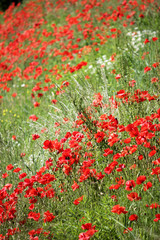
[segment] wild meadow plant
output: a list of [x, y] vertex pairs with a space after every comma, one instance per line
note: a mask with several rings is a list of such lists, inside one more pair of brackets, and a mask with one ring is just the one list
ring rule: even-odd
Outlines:
[[159, 187], [160, 179], [159, 136], [160, 126], [159, 122], [160, 118], [159, 97], [160, 87], [159, 83], [160, 69], [160, 4], [153, 0], [122, 1], [86, 0], [27, 0], [17, 6], [12, 5], [4, 12], [0, 12], [0, 109], [1, 113], [0, 148], [0, 240], [15, 239], [28, 239], [32, 240], [45, 239], [65, 240], [77, 239], [81, 240], [98, 239], [112, 240], [129, 239], [158, 240], [160, 235], [159, 223], [160, 219], [160, 200]]

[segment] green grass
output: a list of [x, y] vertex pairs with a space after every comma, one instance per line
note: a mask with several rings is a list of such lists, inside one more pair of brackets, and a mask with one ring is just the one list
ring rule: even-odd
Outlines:
[[[124, 3], [117, 1], [101, 1], [100, 5], [95, 3], [80, 1], [67, 1], [49, 2], [36, 1], [26, 1], [20, 6], [0, 15], [0, 21], [2, 28], [0, 69], [1, 73], [0, 92], [0, 109], [1, 113], [0, 122], [0, 189], [0, 239], [53, 239], [58, 240], [69, 239], [102, 239], [109, 240], [128, 239], [159, 240], [159, 233], [158, 222], [153, 221], [159, 213], [159, 172], [152, 174], [159, 165], [158, 155], [159, 151], [159, 78], [160, 74], [159, 61], [160, 46], [159, 21], [159, 4], [137, 1], [137, 7], [130, 2], [127, 9]], [[145, 182], [137, 185], [129, 191], [125, 190], [127, 181], [132, 180], [136, 181], [138, 177], [143, 175], [147, 176]], [[87, 238], [80, 238], [80, 233], [88, 231], [80, 226], [87, 223], [92, 223], [91, 229], [94, 233]], [[119, 215], [111, 211], [114, 205], [119, 205], [126, 208], [127, 213]], [[142, 199], [130, 201], [126, 196], [132, 192], [136, 192]], [[44, 222], [44, 214], [47, 210], [56, 217], [51, 221]], [[33, 211], [40, 214], [39, 220], [29, 219], [28, 214]], [[52, 140], [55, 148], [44, 149], [45, 140]], [[117, 161], [117, 165], [109, 175], [106, 168]], [[130, 221], [129, 216], [135, 213], [138, 217], [138, 221]], [[151, 182], [153, 186], [144, 192], [146, 182]], [[96, 133], [104, 133], [104, 137], [99, 142]], [[76, 206], [73, 202], [82, 195], [83, 199]], [[71, 187], [75, 181], [80, 187], [74, 191]], [[18, 229], [7, 238], [8, 229]], [[108, 148], [113, 150], [113, 154], [103, 155]], [[28, 118], [32, 115], [36, 115], [39, 120], [33, 121]], [[132, 130], [120, 130], [132, 123]], [[31, 138], [33, 134], [37, 134], [41, 137], [35, 141]], [[27, 173], [26, 178], [18, 179], [20, 173]], [[82, 62], [88, 63], [76, 70], [76, 66]], [[96, 174], [101, 172], [105, 176], [98, 180]], [[11, 163], [14, 169], [9, 171], [5, 168]], [[116, 11], [125, 15], [116, 19]], [[127, 233], [123, 233], [129, 226], [134, 230]], [[124, 90], [125, 96], [119, 96], [119, 90]], [[143, 72], [146, 66], [151, 67], [151, 71]], [[55, 175], [56, 180], [50, 180], [49, 174]], [[145, 207], [156, 202], [158, 207]], [[15, 168], [21, 168], [19, 173], [12, 172]], [[152, 150], [157, 150], [153, 156], [148, 155]], [[7, 184], [12, 184], [12, 188], [6, 191]], [[39, 181], [47, 174], [45, 183]], [[39, 107], [34, 107], [35, 102], [41, 103]], [[139, 161], [138, 156], [143, 154], [143, 159]], [[145, 38], [151, 41], [144, 45]], [[70, 138], [66, 139], [67, 132], [71, 134]], [[36, 86], [40, 87], [38, 91], [33, 91]], [[66, 151], [72, 152], [65, 158]], [[8, 193], [8, 197], [3, 195], [3, 191]], [[57, 100], [56, 104], [52, 103], [53, 98]], [[56, 145], [56, 141], [61, 144], [60, 148]], [[123, 142], [130, 137], [130, 142]], [[152, 67], [154, 63], [158, 63], [156, 67]], [[119, 73], [121, 78], [115, 79]], [[12, 80], [7, 81], [11, 74]], [[44, 95], [38, 98], [38, 93]], [[122, 167], [118, 165], [123, 164], [122, 169], [115, 171]], [[10, 175], [5, 178], [4, 173]], [[26, 21], [23, 20], [26, 12]], [[117, 189], [111, 186], [118, 185]], [[39, 232], [32, 233], [40, 228]], [[132, 12], [133, 16], [127, 18]], [[117, 154], [122, 155], [116, 159]], [[13, 92], [18, 95], [13, 97]], [[136, 145], [136, 150], [131, 148]], [[144, 17], [138, 17], [142, 13]], [[51, 160], [51, 166], [47, 165]], [[151, 40], [156, 37], [156, 41]]]

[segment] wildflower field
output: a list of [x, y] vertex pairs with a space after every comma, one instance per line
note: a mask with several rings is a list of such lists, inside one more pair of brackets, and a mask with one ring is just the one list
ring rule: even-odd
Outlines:
[[91, 240], [160, 240], [160, 234], [160, 122], [160, 86], [159, 82], [160, 74], [160, 1], [153, 0], [24, 0], [22, 4], [12, 5], [4, 12], [0, 11], [0, 240]]

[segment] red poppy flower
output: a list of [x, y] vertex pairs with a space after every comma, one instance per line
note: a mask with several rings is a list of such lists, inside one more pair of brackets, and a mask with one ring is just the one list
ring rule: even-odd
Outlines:
[[37, 134], [32, 134], [32, 139], [35, 140], [41, 137]]
[[29, 208], [29, 210], [33, 210], [35, 206], [33, 205], [35, 204], [31, 204]]
[[157, 37], [153, 37], [152, 40], [153, 41], [157, 41], [159, 39]]
[[119, 165], [118, 164], [118, 162], [116, 161], [114, 161], [108, 165], [104, 170], [105, 173], [108, 174], [109, 174], [114, 170], [115, 166]]
[[138, 217], [136, 214], [132, 214], [134, 215], [130, 215], [129, 220], [132, 221], [137, 221]]
[[156, 214], [155, 216], [157, 217], [152, 221], [154, 221], [156, 222], [160, 220], [160, 214]]
[[144, 73], [145, 73], [151, 70], [151, 67], [146, 66], [144, 69]]
[[130, 170], [135, 169], [137, 165], [135, 164], [133, 164], [130, 168]]
[[12, 170], [14, 168], [12, 164], [9, 164], [6, 168], [6, 170]]
[[121, 184], [115, 184], [117, 185], [112, 184], [109, 188], [110, 190], [115, 189], [116, 190], [120, 188], [121, 186]]
[[102, 141], [103, 141], [104, 137], [105, 137], [105, 133], [103, 132], [98, 132], [95, 134], [96, 142], [99, 143]]
[[67, 175], [69, 175], [72, 170], [72, 168], [67, 164], [66, 163], [63, 167], [63, 172]]
[[74, 184], [71, 186], [73, 190], [74, 191], [79, 188], [79, 186], [74, 180]]
[[89, 223], [82, 225], [82, 228], [86, 229], [87, 227], [88, 231], [84, 233], [80, 233], [79, 236], [79, 240], [88, 240], [97, 232], [99, 231], [94, 229], [96, 228], [95, 227], [97, 226], [93, 226], [92, 228], [92, 224]]
[[146, 176], [142, 175], [138, 177], [136, 181], [137, 184], [139, 185], [143, 183], [146, 179]]
[[46, 149], [53, 149], [54, 147], [53, 141], [49, 140], [46, 140], [43, 144], [43, 148]]
[[87, 224], [82, 224], [81, 228], [84, 230], [88, 230], [92, 228], [92, 223], [85, 223]]
[[37, 121], [38, 119], [39, 118], [35, 115], [32, 115], [28, 118], [33, 121]]
[[151, 175], [159, 175], [160, 173], [160, 167], [155, 167], [157, 168], [152, 169]]
[[143, 155], [139, 155], [138, 158], [140, 160], [144, 159], [143, 158]]
[[[126, 97], [127, 96], [127, 92], [126, 94], [125, 90], [121, 89], [123, 90], [118, 91], [116, 97], [117, 98], [121, 99]], [[117, 80], [117, 75], [116, 78]]]
[[126, 228], [128, 229], [125, 229], [123, 233], [124, 233], [124, 234], [129, 232], [134, 230], [130, 227]]
[[117, 74], [115, 78], [117, 80], [121, 78], [121, 74]]
[[160, 208], [160, 205], [157, 203], [153, 203], [149, 206], [150, 205], [146, 204], [146, 207], [150, 207], [148, 208], [153, 209]]
[[151, 157], [156, 154], [156, 150], [152, 150], [148, 155], [150, 157]]
[[136, 82], [135, 80], [131, 80], [130, 82], [129, 80], [129, 85], [130, 87], [134, 87], [134, 86]]
[[146, 191], [150, 188], [152, 187], [152, 183], [150, 182], [146, 183], [148, 184], [144, 184], [143, 190]]
[[82, 196], [75, 200], [74, 201], [73, 203], [76, 205], [78, 205], [83, 199], [84, 194], [83, 196], [82, 194]]
[[128, 191], [131, 191], [133, 187], [134, 188], [136, 186], [136, 182], [135, 184], [134, 180], [130, 180], [126, 182], [126, 188], [124, 188]]
[[43, 94], [42, 93], [38, 93], [37, 97], [39, 98], [43, 97]]
[[56, 98], [55, 100], [54, 98], [51, 102], [54, 104], [58, 103], [57, 102]]
[[133, 192], [129, 194], [128, 193], [127, 197], [130, 201], [134, 201], [133, 200], [137, 201], [141, 199], [142, 198], [138, 196], [138, 194], [139, 193]]
[[160, 81], [157, 79], [159, 78], [154, 77], [151, 79], [152, 84], [153, 83]]
[[128, 138], [124, 140], [124, 143], [130, 143], [131, 142], [131, 138]]
[[21, 168], [16, 168], [12, 171], [14, 172], [18, 172], [21, 171]]
[[99, 180], [104, 178], [106, 176], [100, 172], [101, 173], [97, 173], [96, 175], [96, 179]]
[[142, 14], [139, 15], [140, 18], [144, 18], [144, 15]]
[[156, 165], [160, 165], [160, 158], [156, 159], [155, 161], [151, 162]]
[[151, 65], [155, 68], [159, 66], [159, 62], [155, 62], [157, 63], [154, 63]]
[[112, 195], [111, 197], [114, 201], [118, 201], [117, 198], [117, 196], [116, 195]]
[[21, 179], [27, 176], [27, 174], [25, 173], [23, 173], [19, 175], [19, 179]]
[[16, 136], [14, 134], [12, 137], [13, 140], [16, 140]]
[[35, 108], [40, 106], [40, 103], [36, 102], [35, 101], [34, 106]]
[[33, 219], [35, 221], [39, 221], [40, 215], [40, 213], [32, 212], [31, 211], [28, 215], [28, 219]]
[[137, 127], [134, 126], [134, 124], [128, 124], [126, 128], [125, 129], [127, 133], [128, 131], [131, 137], [135, 137], [138, 136], [139, 132]]
[[17, 96], [17, 93], [13, 93], [12, 96], [15, 97]]
[[106, 152], [102, 155], [106, 157], [107, 155], [108, 157], [108, 155], [113, 153], [113, 150], [111, 150], [108, 148], [103, 151]]
[[145, 39], [144, 44], [146, 44], [150, 42], [148, 39]]
[[122, 213], [125, 214], [129, 212], [125, 210], [125, 207], [119, 205], [119, 204], [114, 206], [113, 205], [111, 212], [116, 213], [119, 215]]
[[4, 178], [4, 179], [8, 177], [9, 175], [7, 173], [3, 173], [5, 174], [2, 174], [2, 178]]
[[24, 153], [21, 153], [20, 156], [23, 157], [27, 154]]
[[50, 222], [54, 220], [55, 217], [52, 212], [51, 214], [49, 211], [45, 211], [47, 212], [44, 212], [44, 217], [43, 221], [46, 222]]

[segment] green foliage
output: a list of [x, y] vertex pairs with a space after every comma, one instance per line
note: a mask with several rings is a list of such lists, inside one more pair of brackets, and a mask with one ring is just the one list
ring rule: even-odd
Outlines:
[[[12, 80], [8, 80], [1, 88], [0, 99], [1, 124], [0, 137], [0, 188], [12, 183], [12, 188], [7, 190], [8, 194], [14, 199], [16, 213], [11, 219], [0, 223], [2, 227], [0, 234], [6, 235], [8, 229], [18, 228], [22, 231], [13, 234], [9, 239], [31, 239], [29, 232], [37, 229], [44, 228], [39, 234], [39, 239], [48, 239], [63, 240], [78, 239], [79, 234], [89, 229], [82, 229], [82, 224], [92, 223], [96, 230], [91, 239], [98, 239], [112, 240], [129, 239], [158, 240], [160, 232], [154, 219], [159, 212], [159, 206], [152, 209], [152, 204], [159, 203], [159, 174], [150, 174], [157, 166], [153, 162], [158, 161], [159, 145], [159, 120], [157, 111], [159, 107], [160, 45], [160, 37], [159, 12], [156, 4], [147, 5], [143, 17], [139, 17], [140, 9], [130, 5], [131, 11], [136, 11], [131, 18], [123, 8], [125, 20], [112, 18], [121, 4], [121, 9], [125, 3], [103, 1], [92, 8], [90, 1], [84, 6], [82, 1], [34, 1], [25, 1], [23, 5], [13, 10], [5, 21], [4, 15], [0, 15], [2, 25], [1, 52], [2, 73], [1, 78], [12, 72]], [[152, 183], [152, 189], [144, 190], [145, 185], [139, 184], [130, 192], [125, 189], [127, 180], [135, 180], [142, 175], [148, 176], [146, 181]], [[45, 140], [58, 141], [62, 149], [44, 147]], [[124, 206], [128, 213], [119, 215], [111, 211], [114, 205]], [[46, 174], [54, 175], [56, 179], [43, 184], [38, 180]], [[104, 170], [117, 160], [118, 171], [114, 170], [107, 174]], [[30, 211], [40, 213], [40, 221], [27, 218]], [[56, 217], [50, 222], [44, 222], [44, 216], [47, 210]], [[127, 198], [128, 194], [135, 191], [141, 199], [132, 201]], [[23, 10], [28, 12], [26, 23], [22, 22], [18, 24], [16, 20], [24, 14]], [[21, 172], [16, 173], [5, 168], [10, 164], [17, 168], [21, 168]], [[60, 163], [64, 150], [71, 150], [71, 155]], [[125, 128], [130, 124], [135, 127], [138, 134], [133, 133]], [[137, 214], [138, 220], [133, 222], [128, 219], [131, 214]], [[65, 137], [68, 131], [77, 145], [72, 145], [71, 139]], [[104, 156], [105, 149], [113, 150], [113, 155]], [[117, 134], [115, 144], [109, 141], [113, 134]], [[74, 192], [72, 187], [75, 181], [80, 186]], [[33, 122], [30, 118], [33, 114], [38, 116], [38, 120]], [[116, 159], [115, 154], [122, 154], [126, 150], [127, 154]], [[86, 179], [81, 179], [84, 170], [89, 171], [86, 175]], [[50, 188], [54, 190], [51, 197], [46, 193]], [[10, 26], [11, 20], [16, 21], [13, 30]], [[76, 132], [82, 134], [83, 138], [79, 140], [79, 136], [75, 138]], [[19, 178], [20, 173], [27, 173], [26, 178]], [[15, 199], [12, 194], [16, 188], [18, 193]], [[103, 139], [97, 137], [98, 132], [104, 134]], [[52, 166], [47, 166], [47, 158], [51, 160]], [[123, 233], [129, 226], [134, 230]], [[39, 138], [34, 141], [33, 134], [38, 134]], [[67, 165], [71, 158], [75, 160], [73, 164]], [[76, 205], [74, 201], [80, 198], [84, 198]], [[31, 196], [27, 196], [30, 189], [34, 190]], [[69, 173], [65, 168], [66, 165], [72, 169]], [[18, 51], [22, 54], [13, 60]], [[145, 73], [146, 66], [153, 68]], [[4, 32], [4, 20], [8, 30]], [[149, 155], [152, 150], [156, 150], [153, 156]], [[74, 23], [79, 13], [78, 23]], [[139, 160], [139, 155], [143, 155], [143, 160]], [[3, 198], [2, 203], [10, 200]], [[98, 179], [100, 173], [105, 176]], [[149, 39], [148, 43], [144, 44], [145, 39]], [[9, 71], [5, 64], [11, 66]], [[154, 63], [158, 63], [156, 67], [152, 67]], [[124, 131], [120, 131], [120, 127], [124, 127]], [[130, 149], [136, 145], [136, 150]], [[156, 42], [151, 39], [157, 37]], [[144, 130], [140, 131], [144, 123]], [[5, 178], [4, 173], [10, 175]], [[36, 181], [30, 184], [31, 179]], [[130, 142], [124, 142], [129, 138]], [[13, 71], [18, 68], [17, 73]], [[119, 164], [123, 165], [121, 170]], [[117, 188], [112, 187], [119, 184]], [[1, 82], [5, 82], [4, 77]], [[148, 143], [149, 147], [144, 145]]]

